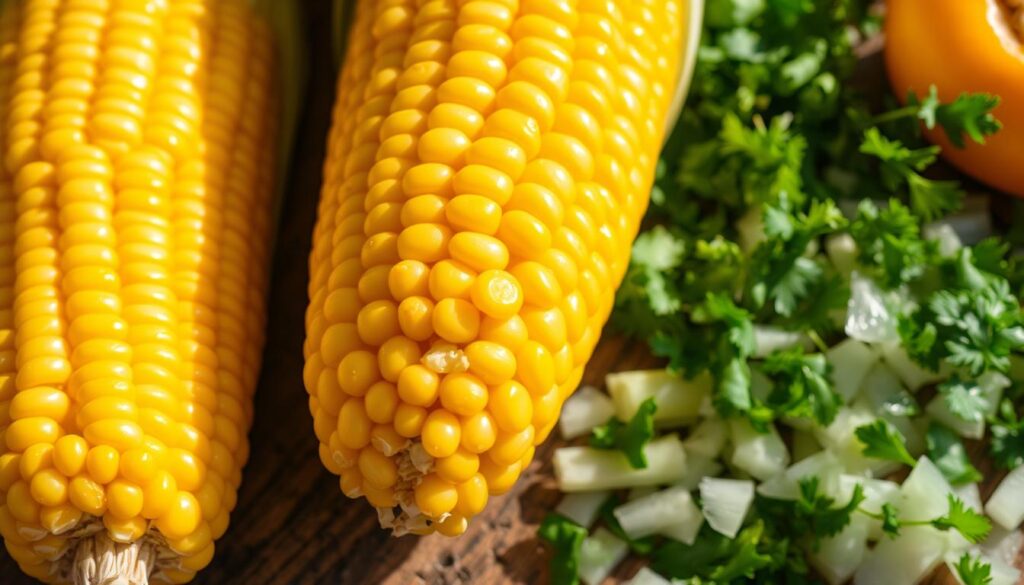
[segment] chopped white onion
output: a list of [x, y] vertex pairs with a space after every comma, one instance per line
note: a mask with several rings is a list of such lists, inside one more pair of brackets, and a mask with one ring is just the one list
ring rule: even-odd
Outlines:
[[986, 556], [1006, 564], [1014, 564], [1024, 546], [1024, 532], [1015, 529], [1011, 530], [996, 524], [980, 548]]
[[607, 491], [573, 493], [565, 495], [554, 511], [584, 527], [589, 527], [596, 519], [601, 507], [611, 494]]
[[583, 541], [580, 551], [578, 573], [581, 581], [587, 585], [599, 585], [628, 554], [629, 548], [627, 543], [602, 527], [597, 529]]
[[[861, 486], [864, 497], [864, 501], [860, 504], [860, 509], [872, 514], [881, 514], [882, 508], [886, 503], [895, 506], [899, 505], [901, 494], [899, 484], [893, 481], [843, 474], [839, 481], [839, 494], [836, 500], [840, 502], [849, 502], [857, 485]], [[882, 520], [862, 515], [858, 515], [868, 525], [868, 540], [876, 541], [886, 537], [882, 528]]]
[[562, 436], [566, 439], [571, 439], [588, 434], [594, 427], [605, 424], [615, 413], [615, 409], [611, 399], [603, 392], [592, 386], [583, 386], [567, 399], [563, 405], [559, 421], [559, 425]]
[[856, 270], [851, 274], [850, 287], [851, 294], [847, 307], [847, 319], [844, 332], [850, 337], [868, 343], [878, 343], [898, 339], [895, 316], [890, 311], [884, 295], [881, 290], [871, 279], [862, 276]]
[[927, 456], [922, 456], [901, 486], [901, 502], [899, 507], [901, 519], [914, 521], [929, 520], [939, 517], [947, 513], [949, 509], [948, 495], [955, 493], [952, 487], [935, 464]]
[[687, 451], [686, 464], [686, 468], [683, 477], [676, 484], [690, 490], [696, 489], [700, 482], [705, 477], [716, 477], [722, 472], [723, 467], [716, 459]]
[[835, 455], [828, 451], [820, 452], [792, 465], [782, 472], [762, 483], [757, 488], [757, 493], [763, 496], [783, 500], [796, 500], [800, 498], [800, 482], [805, 479], [817, 477], [819, 493], [835, 498], [840, 488], [840, 476], [843, 470], [839, 460]]
[[752, 355], [755, 359], [762, 359], [776, 351], [788, 349], [798, 346], [808, 349], [813, 348], [813, 343], [807, 335], [801, 332], [788, 331], [779, 327], [762, 325], [755, 325], [753, 329], [754, 337], [754, 351]]
[[624, 585], [671, 585], [671, 582], [652, 570], [646, 567], [642, 567], [632, 579]]
[[716, 416], [706, 418], [694, 427], [683, 443], [684, 446], [689, 454], [695, 454], [710, 458], [717, 457], [722, 451], [728, 438], [728, 429], [726, 423]]
[[844, 468], [851, 473], [863, 473], [869, 471], [876, 475], [883, 475], [900, 467], [897, 463], [869, 458], [863, 455], [864, 446], [856, 436], [856, 428], [873, 423], [879, 419], [863, 404], [856, 404], [849, 407], [842, 407], [831, 424], [826, 427], [815, 426], [814, 434], [822, 446], [832, 451], [840, 460]]
[[953, 486], [953, 493], [959, 499], [969, 508], [979, 513], [983, 513], [983, 505], [979, 485], [976, 483], [969, 483], [958, 486]]
[[1024, 522], [1024, 466], [1020, 466], [1013, 470], [1002, 480], [985, 505], [985, 512], [997, 523], [1008, 530], [1014, 530]]
[[899, 340], [894, 340], [874, 346], [876, 350], [885, 362], [911, 392], [915, 392], [922, 387], [942, 380], [948, 377], [949, 371], [935, 372], [922, 367], [909, 356]]
[[851, 521], [841, 532], [834, 536], [823, 538], [810, 557], [811, 563], [831, 585], [840, 585], [849, 580], [863, 560], [867, 550], [867, 542], [869, 530], [868, 517], [856, 514], [851, 517]]
[[669, 426], [687, 424], [696, 421], [701, 412], [701, 408], [709, 396], [711, 388], [711, 376], [705, 372], [692, 380], [686, 380], [665, 370], [644, 370], [607, 374], [606, 385], [615, 407], [616, 416], [623, 421], [627, 421], [633, 417], [643, 402], [653, 397], [657, 406], [654, 419], [659, 426]]
[[618, 506], [613, 512], [621, 527], [630, 538], [640, 538], [669, 530], [674, 534], [680, 535], [678, 539], [686, 544], [692, 544], [703, 522], [703, 516], [693, 500], [688, 490], [677, 486], [653, 493]]
[[702, 507], [704, 515], [710, 527], [716, 531], [731, 538], [735, 537], [739, 530], [754, 499], [755, 483], [750, 480], [745, 480], [718, 478], [708, 478], [702, 480], [699, 486]]
[[784, 443], [773, 425], [768, 424], [768, 432], [764, 433], [758, 432], [747, 419], [731, 419], [729, 422], [731, 439], [734, 449], [730, 460], [733, 465], [758, 479], [764, 480], [772, 477], [783, 470], [790, 462], [789, 454]]
[[922, 231], [922, 235], [928, 240], [932, 240], [938, 242], [938, 250], [940, 255], [947, 258], [955, 256], [963, 246], [961, 241], [954, 228], [947, 222], [936, 222], [925, 225]]
[[878, 355], [867, 345], [855, 339], [848, 338], [829, 349], [826, 355], [828, 361], [832, 366], [831, 376], [836, 390], [843, 398], [847, 402], [851, 401], [871, 369], [878, 360]]
[[944, 533], [929, 526], [913, 526], [904, 529], [897, 539], [884, 538], [867, 554], [854, 575], [854, 585], [915, 585], [922, 578], [931, 572], [942, 560], [947, 540]]
[[983, 437], [986, 423], [984, 418], [980, 416], [972, 420], [967, 420], [950, 410], [945, 398], [941, 395], [936, 395], [924, 409], [931, 418], [945, 425], [961, 436], [973, 439], [979, 439]]
[[686, 467], [686, 453], [677, 435], [673, 434], [657, 438], [644, 447], [644, 451], [648, 464], [647, 468], [633, 469], [622, 452], [581, 446], [567, 447], [556, 450], [553, 459], [555, 476], [561, 490], [567, 492], [576, 492], [628, 488], [641, 486], [671, 484], [683, 479]]

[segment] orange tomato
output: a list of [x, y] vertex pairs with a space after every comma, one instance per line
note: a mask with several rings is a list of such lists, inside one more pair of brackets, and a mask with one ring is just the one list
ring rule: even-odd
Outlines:
[[968, 141], [966, 148], [959, 149], [950, 144], [942, 130], [927, 131], [929, 139], [942, 147], [945, 158], [966, 173], [992, 186], [1024, 198], [1024, 42], [1010, 27], [1007, 7], [999, 0], [887, 0], [885, 61], [894, 91], [903, 100], [911, 89], [919, 96], [927, 95], [931, 85], [935, 85], [942, 101], [954, 100], [962, 92], [983, 92], [1001, 96], [1001, 102], [993, 114], [1003, 123], [1003, 129], [981, 145]]

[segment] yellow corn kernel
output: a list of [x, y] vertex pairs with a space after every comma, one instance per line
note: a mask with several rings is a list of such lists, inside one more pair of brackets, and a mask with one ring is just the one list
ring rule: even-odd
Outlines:
[[455, 453], [459, 446], [461, 437], [461, 430], [458, 417], [444, 409], [438, 409], [431, 412], [424, 422], [422, 430], [422, 444], [427, 453], [435, 458], [443, 458]]
[[435, 475], [426, 475], [414, 491], [416, 504], [425, 515], [431, 518], [439, 518], [443, 515], [448, 513], [454, 508], [458, 498], [456, 487], [452, 484], [441, 479]]
[[66, 478], [54, 469], [45, 469], [38, 472], [31, 478], [30, 485], [30, 491], [34, 500], [43, 506], [58, 506], [66, 502], [68, 497], [68, 483]]
[[[359, 0], [348, 36], [348, 56], [339, 76], [337, 112], [355, 111], [354, 116], [335, 116], [312, 251], [304, 377], [322, 458], [350, 497], [364, 495], [377, 507], [408, 506], [412, 494], [421, 518], [396, 517], [394, 528], [458, 535], [482, 509], [489, 494], [508, 491], [554, 424], [563, 401], [576, 386], [607, 318], [644, 210], [679, 66], [683, 16], [677, 3], [653, 0], [598, 2], [478, 0], [380, 3]], [[393, 468], [405, 470], [404, 481], [393, 481]]]
[[53, 458], [53, 463], [57, 470], [67, 477], [72, 477], [79, 474], [85, 466], [88, 450], [88, 445], [83, 437], [68, 434], [58, 439], [54, 445]]
[[457, 484], [468, 480], [475, 475], [479, 468], [479, 456], [460, 449], [446, 457], [438, 459], [435, 464], [435, 470], [439, 477], [447, 481]]
[[[248, 450], [246, 438], [262, 346], [279, 117], [278, 87], [292, 85], [276, 78], [278, 53], [271, 24], [250, 0], [123, 2], [25, 0], [0, 4], [0, 103], [5, 114], [0, 129], [0, 256], [0, 357], [0, 529], [12, 554], [26, 572], [47, 582], [130, 580], [135, 576], [91, 573], [123, 569], [147, 533], [159, 544], [148, 577], [181, 583], [210, 561], [214, 537], [223, 534]], [[332, 408], [333, 424], [344, 400], [335, 368], [354, 349], [336, 338], [323, 345], [336, 352], [321, 404]], [[345, 323], [354, 328], [356, 314], [345, 307], [363, 296], [338, 294], [325, 327]], [[397, 261], [397, 244], [381, 237], [379, 246], [366, 247], [367, 264], [389, 265]], [[379, 292], [379, 279], [356, 288], [361, 272], [347, 288], [360, 294]], [[112, 563], [89, 557], [112, 550]], [[127, 546], [109, 550], [109, 539]]]
[[470, 373], [455, 372], [445, 375], [439, 386], [439, 396], [442, 406], [447, 410], [457, 415], [468, 416], [481, 411], [486, 406], [488, 399], [488, 391], [486, 385]]

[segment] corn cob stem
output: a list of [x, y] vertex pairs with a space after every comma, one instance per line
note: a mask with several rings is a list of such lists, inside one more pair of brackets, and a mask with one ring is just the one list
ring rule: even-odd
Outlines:
[[156, 563], [156, 547], [152, 542], [140, 541], [128, 544], [116, 543], [101, 532], [80, 541], [76, 548], [71, 562], [73, 569], [72, 582], [76, 585], [148, 585], [150, 573]]

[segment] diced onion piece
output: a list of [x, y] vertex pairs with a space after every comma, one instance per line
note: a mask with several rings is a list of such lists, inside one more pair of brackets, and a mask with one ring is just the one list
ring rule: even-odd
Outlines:
[[642, 567], [636, 574], [626, 585], [671, 585], [671, 582], [652, 570], [646, 567]]
[[711, 528], [720, 533], [731, 538], [736, 536], [754, 499], [755, 483], [751, 480], [745, 480], [718, 478], [706, 478], [701, 481], [699, 488], [704, 515]]
[[754, 351], [752, 356], [756, 359], [762, 359], [774, 352], [800, 346], [809, 349], [813, 347], [813, 343], [807, 335], [801, 332], [788, 331], [779, 327], [762, 325], [755, 325], [753, 329], [754, 337]]
[[613, 512], [621, 527], [630, 538], [639, 538], [669, 530], [680, 536], [679, 540], [687, 544], [692, 544], [703, 522], [703, 516], [687, 490], [681, 487], [672, 487], [625, 503], [617, 507]]
[[996, 524], [985, 541], [981, 544], [981, 549], [988, 557], [1006, 564], [1014, 564], [1024, 545], [1024, 533], [1017, 529], [1010, 530]]
[[999, 525], [1009, 530], [1015, 530], [1024, 520], [1024, 466], [1020, 466], [1013, 470], [1002, 480], [985, 505], [985, 512]]
[[928, 240], [932, 240], [938, 242], [938, 250], [940, 255], [947, 258], [955, 256], [963, 246], [961, 241], [954, 228], [946, 221], [932, 223], [925, 225], [922, 231], [923, 236]]
[[847, 233], [841, 233], [830, 236], [826, 239], [825, 247], [828, 258], [839, 273], [848, 276], [853, 272], [857, 262], [858, 248], [852, 236]]
[[669, 484], [679, 481], [684, 475], [686, 467], [686, 454], [677, 435], [672, 434], [655, 439], [645, 446], [644, 452], [648, 463], [646, 468], [634, 469], [621, 452], [580, 446], [557, 449], [553, 459], [555, 475], [561, 490], [567, 492], [577, 492], [628, 488], [641, 486]]
[[695, 421], [701, 413], [701, 409], [705, 402], [709, 400], [711, 385], [710, 374], [702, 374], [692, 380], [685, 380], [674, 374], [661, 370], [645, 370], [615, 373], [609, 374], [606, 378], [607, 389], [614, 403], [616, 416], [623, 421], [628, 421], [633, 417], [643, 402], [653, 397], [657, 406], [654, 416], [655, 422], [661, 426], [667, 426], [685, 424]]
[[[849, 502], [857, 485], [861, 486], [865, 498], [858, 508], [872, 514], [881, 514], [882, 508], [886, 503], [897, 507], [901, 496], [900, 485], [892, 481], [844, 474], [839, 479], [839, 496], [835, 499], [840, 502]], [[888, 537], [883, 533], [881, 520], [863, 515], [857, 515], [868, 525], [868, 539], [874, 541]]]
[[818, 478], [819, 493], [835, 498], [840, 490], [840, 477], [843, 470], [839, 460], [835, 455], [828, 451], [822, 451], [792, 465], [782, 472], [762, 483], [757, 488], [757, 493], [766, 497], [783, 500], [796, 500], [800, 498], [800, 482], [805, 479], [812, 478]]
[[878, 359], [877, 354], [867, 345], [855, 339], [848, 339], [830, 348], [826, 354], [828, 361], [833, 367], [831, 375], [836, 391], [842, 396], [845, 402], [850, 402], [861, 387], [863, 381]]
[[579, 559], [578, 573], [582, 582], [588, 585], [599, 585], [628, 554], [628, 544], [607, 530], [603, 527], [596, 530], [582, 542]]
[[869, 530], [869, 520], [866, 516], [855, 514], [851, 517], [851, 522], [840, 532], [834, 536], [823, 538], [816, 549], [812, 551], [810, 558], [811, 563], [826, 580], [832, 585], [840, 585], [848, 580], [854, 573], [863, 560], [867, 550], [867, 542]]
[[969, 508], [980, 513], [983, 511], [983, 505], [981, 497], [979, 485], [976, 483], [969, 483], [958, 486], [953, 486], [953, 493]]
[[716, 416], [712, 416], [703, 420], [694, 428], [683, 442], [688, 454], [696, 454], [711, 458], [718, 457], [725, 445], [728, 434], [726, 423]]
[[847, 320], [845, 326], [845, 332], [851, 338], [868, 343], [878, 343], [898, 339], [898, 334], [896, 330], [896, 320], [889, 308], [881, 289], [870, 279], [855, 271], [851, 274], [850, 287], [851, 294], [847, 307]]
[[603, 392], [592, 386], [583, 386], [566, 400], [562, 409], [559, 421], [559, 426], [563, 438], [570, 439], [587, 434], [595, 427], [606, 423], [615, 415], [615, 409], [611, 399]]
[[910, 391], [915, 392], [922, 387], [942, 380], [948, 377], [948, 372], [935, 372], [922, 367], [909, 356], [899, 340], [893, 340], [877, 345], [876, 349], [886, 363]]
[[759, 480], [765, 480], [781, 472], [789, 463], [790, 459], [789, 454], [784, 443], [773, 425], [768, 425], [768, 432], [764, 433], [757, 432], [747, 419], [731, 419], [729, 422], [731, 439], [734, 446], [733, 454], [730, 460], [733, 465]]
[[854, 575], [854, 585], [914, 585], [923, 577], [930, 573], [941, 561], [947, 540], [944, 533], [929, 526], [912, 526], [903, 529], [901, 535], [895, 539], [886, 538], [880, 541], [866, 556]]
[[982, 562], [987, 562], [991, 568], [991, 574], [992, 580], [990, 585], [1019, 585], [1022, 575], [1021, 570], [1010, 564], [997, 560], [986, 558], [982, 558]]
[[898, 463], [869, 458], [863, 455], [864, 444], [855, 436], [857, 428], [870, 424], [879, 419], [866, 407], [860, 404], [849, 407], [842, 407], [831, 424], [826, 427], [815, 427], [814, 434], [823, 447], [833, 452], [841, 461], [845, 469], [851, 473], [861, 473], [869, 471], [876, 475], [884, 475], [900, 467]]
[[555, 509], [556, 512], [584, 527], [589, 527], [596, 519], [601, 507], [611, 494], [607, 491], [597, 491], [567, 494], [563, 498]]
[[922, 456], [901, 486], [901, 502], [899, 507], [901, 519], [914, 521], [929, 520], [942, 516], [948, 512], [949, 508], [948, 495], [955, 493], [952, 487], [935, 464], [926, 456]]
[[986, 424], [984, 418], [979, 416], [974, 420], [967, 420], [960, 416], [951, 412], [945, 398], [941, 395], [936, 395], [927, 406], [925, 410], [931, 418], [945, 425], [962, 437], [974, 439], [981, 439], [984, 434]]
[[716, 459], [693, 453], [687, 450], [686, 467], [684, 475], [676, 484], [690, 490], [696, 489], [700, 482], [705, 477], [714, 477], [719, 475], [722, 471], [723, 467]]
[[973, 245], [993, 235], [992, 216], [989, 197], [978, 196], [968, 198], [959, 212], [944, 219], [945, 223], [949, 224], [963, 243], [967, 245]]
[[900, 405], [907, 397], [904, 385], [891, 368], [885, 362], [879, 362], [874, 365], [867, 374], [860, 385], [861, 393], [877, 415], [907, 415], [906, 408], [901, 410]]
[[[986, 555], [972, 555], [979, 557], [978, 560], [983, 563], [989, 565], [990, 569], [990, 580], [985, 582], [989, 585], [1018, 585], [1022, 573], [1012, 565], [1003, 562], [997, 559], [990, 558]], [[964, 585], [964, 581], [961, 579], [956, 567], [963, 553], [948, 553], [946, 556], [946, 564], [950, 573], [955, 579], [957, 583]]]

